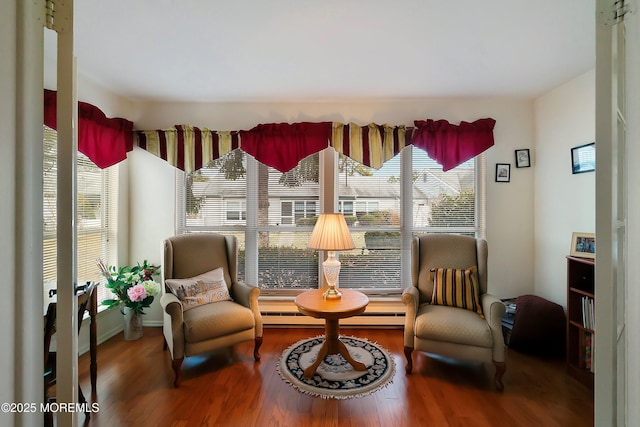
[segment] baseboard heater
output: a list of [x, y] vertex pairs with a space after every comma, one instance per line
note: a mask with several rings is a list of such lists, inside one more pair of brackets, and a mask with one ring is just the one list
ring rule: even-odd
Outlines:
[[[340, 320], [340, 325], [345, 326], [403, 326], [405, 317], [404, 313], [365, 313], [360, 315]], [[310, 317], [298, 312], [262, 312], [263, 324], [268, 325], [297, 326], [324, 326], [324, 320]]]

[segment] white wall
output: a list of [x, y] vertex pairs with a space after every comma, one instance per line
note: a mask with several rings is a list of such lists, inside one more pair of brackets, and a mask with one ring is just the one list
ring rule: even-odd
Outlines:
[[[533, 105], [531, 101], [515, 99], [434, 99], [430, 100], [366, 100], [349, 102], [293, 103], [182, 104], [150, 103], [138, 105], [135, 123], [136, 129], [151, 129], [166, 128], [176, 124], [186, 124], [218, 130], [249, 129], [259, 123], [313, 121], [338, 121], [365, 124], [370, 122], [413, 125], [413, 119], [442, 118], [455, 123], [492, 116], [497, 122], [494, 132], [496, 145], [487, 152], [487, 238], [490, 250], [489, 261], [490, 291], [499, 297], [510, 297], [533, 292], [533, 261], [534, 251], [533, 232], [534, 168], [516, 169], [514, 149], [533, 148]], [[152, 155], [136, 148], [128, 161], [131, 174], [130, 222], [130, 261], [151, 260], [155, 262], [160, 260], [160, 241], [175, 233], [175, 171], [171, 166]], [[512, 164], [511, 183], [494, 183], [495, 162]], [[161, 313], [155, 301], [154, 306], [144, 324], [160, 324]]]
[[[161, 241], [175, 234], [175, 169], [165, 161], [137, 148], [128, 156], [130, 178], [129, 183], [129, 266], [147, 260], [156, 265], [162, 265]], [[162, 326], [162, 313], [158, 298], [156, 298], [149, 310], [145, 310], [143, 321], [144, 326]]]
[[591, 70], [552, 90], [535, 100], [534, 106], [535, 126], [535, 267], [535, 294], [562, 305], [566, 305], [566, 256], [569, 255], [572, 232], [595, 232], [595, 173], [572, 174], [570, 148], [595, 141], [595, 70]]

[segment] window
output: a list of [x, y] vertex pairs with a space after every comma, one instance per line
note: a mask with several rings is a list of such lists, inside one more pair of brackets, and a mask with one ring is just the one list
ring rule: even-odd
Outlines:
[[[288, 172], [283, 173], [254, 161], [259, 187], [257, 202], [258, 283], [264, 293], [286, 290], [317, 287], [318, 279], [318, 252], [309, 249], [307, 245], [311, 232], [319, 214], [319, 154], [316, 153], [302, 160], [297, 167]], [[254, 232], [249, 229], [248, 236]], [[261, 208], [266, 204], [269, 209]]]
[[[77, 275], [78, 281], [104, 281], [96, 266], [96, 260], [100, 258], [108, 262], [114, 260], [115, 250], [115, 215], [116, 210], [115, 197], [117, 174], [116, 168], [100, 169], [85, 156], [78, 152], [77, 163]], [[57, 243], [56, 238], [57, 224], [56, 211], [57, 189], [57, 131], [44, 126], [43, 199], [43, 255], [44, 259], [43, 268], [44, 282], [55, 282], [57, 271]], [[98, 301], [107, 298], [108, 290], [103, 286], [98, 286]]]
[[379, 210], [379, 202], [375, 201], [358, 201], [355, 206], [356, 216], [361, 215], [371, 214]]
[[285, 225], [289, 225], [301, 223], [301, 219], [307, 219], [316, 217], [318, 212], [317, 200], [298, 200], [294, 201], [281, 201], [281, 219], [280, 224]]
[[339, 213], [341, 213], [346, 216], [352, 216], [354, 215], [353, 202], [351, 201], [340, 200], [339, 203]]
[[[446, 172], [422, 151], [410, 147], [377, 170], [361, 165], [348, 158], [335, 154], [337, 170], [335, 179], [320, 179], [319, 153], [301, 161], [294, 170], [283, 173], [261, 164], [238, 149], [198, 171], [177, 180], [178, 232], [214, 231], [237, 236], [240, 241], [239, 272], [248, 283], [257, 283], [265, 294], [317, 287], [322, 279], [319, 275], [319, 252], [307, 249], [307, 243], [320, 211], [320, 194], [335, 194], [335, 204], [347, 220], [356, 248], [337, 254], [343, 265], [339, 283], [341, 287], [359, 289], [369, 293], [400, 293], [410, 274], [410, 259], [402, 259], [403, 249], [414, 235], [422, 233], [449, 232], [483, 236], [482, 189], [476, 184], [484, 179], [483, 156]], [[336, 183], [336, 188], [323, 188], [319, 182]]]
[[177, 180], [178, 218], [178, 233], [211, 231], [234, 235], [238, 238], [239, 253], [238, 262], [238, 280], [245, 280], [245, 233], [247, 221], [247, 158], [241, 150], [234, 150], [223, 157], [213, 161], [199, 170], [187, 175], [182, 174], [182, 179]]
[[356, 249], [340, 252], [338, 256], [341, 262], [349, 267], [341, 269], [339, 287], [379, 291], [384, 290], [388, 291], [399, 290], [402, 286], [400, 274], [401, 222], [400, 156], [385, 163], [381, 169], [377, 170], [361, 165], [341, 154], [338, 161], [339, 171], [339, 204], [350, 228]]
[[229, 221], [241, 221], [239, 220], [246, 221], [246, 205], [245, 201], [228, 201], [227, 204], [226, 219]]
[[[319, 211], [318, 154], [313, 155], [302, 161], [306, 167], [283, 173], [259, 163], [239, 150], [235, 150], [215, 161], [200, 170], [186, 176], [183, 182], [179, 180], [177, 189], [179, 208], [183, 215], [178, 224], [179, 232], [215, 231], [224, 234], [235, 234], [239, 240], [239, 275], [244, 281], [245, 273], [264, 290], [277, 289], [308, 288], [318, 285], [317, 254], [306, 246]], [[253, 242], [249, 247], [245, 247], [245, 241]], [[226, 200], [226, 210], [222, 209]]]
[[420, 150], [413, 150], [412, 184], [413, 188], [413, 231], [417, 233], [436, 232], [459, 233], [473, 235], [484, 233], [480, 224], [482, 218], [481, 211], [476, 208], [478, 204], [476, 199], [477, 175], [476, 160], [473, 159], [447, 172], [443, 172], [441, 167]]
[[293, 224], [293, 211], [292, 207], [294, 203], [289, 201], [287, 202], [282, 201], [281, 206], [281, 224], [285, 225], [289, 225]]
[[295, 217], [296, 223], [303, 218], [312, 218], [317, 216], [317, 205], [316, 201], [294, 201], [295, 211]]

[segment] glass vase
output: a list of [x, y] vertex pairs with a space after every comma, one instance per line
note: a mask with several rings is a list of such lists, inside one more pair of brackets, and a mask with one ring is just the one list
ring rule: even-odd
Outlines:
[[135, 312], [132, 308], [124, 307], [124, 339], [128, 341], [133, 340], [137, 340], [143, 336], [142, 321], [142, 314]]

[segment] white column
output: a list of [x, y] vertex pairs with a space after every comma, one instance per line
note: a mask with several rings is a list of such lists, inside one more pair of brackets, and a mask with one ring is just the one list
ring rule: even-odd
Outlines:
[[596, 177], [596, 220], [597, 254], [595, 273], [596, 330], [594, 366], [595, 370], [595, 426], [616, 426], [616, 365], [617, 361], [616, 344], [617, 335], [616, 324], [614, 255], [613, 248], [614, 241], [612, 225], [615, 220], [613, 216], [614, 163], [613, 151], [615, 143], [615, 119], [613, 84], [613, 37], [611, 23], [605, 25], [603, 20], [613, 14], [613, 0], [596, 0], [596, 156], [597, 160]]
[[413, 228], [413, 169], [412, 162], [413, 146], [406, 146], [401, 153], [401, 189], [402, 199], [401, 222], [401, 287], [411, 287], [411, 243]]
[[[319, 177], [320, 193], [319, 197], [320, 209], [320, 214], [325, 213], [334, 213], [338, 211], [339, 178], [337, 172], [337, 153], [331, 146], [319, 152]], [[322, 264], [327, 255], [325, 251], [319, 251], [318, 276], [320, 289], [328, 286], [327, 282], [324, 275]]]
[[[16, 132], [17, 114], [16, 106], [17, 94], [16, 76], [17, 10], [17, 0], [4, 5], [0, 19], [0, 51], [7, 53], [0, 62], [0, 91], [3, 95], [0, 99], [0, 132], [3, 140], [0, 144], [0, 181], [7, 184], [0, 186], [0, 233], [5, 243], [0, 246], [0, 269], [3, 273], [4, 280], [0, 283], [0, 288], [3, 296], [0, 300], [0, 334], [6, 349], [16, 349], [16, 324], [18, 320], [17, 313], [21, 311], [17, 303], [15, 286], [19, 270], [16, 264], [18, 247], [16, 216], [16, 197], [18, 193], [16, 178], [17, 167], [16, 156], [18, 141]], [[0, 401], [13, 403], [16, 399], [16, 389], [18, 385], [14, 378], [17, 373], [15, 351], [2, 351], [0, 355]], [[0, 413], [0, 425], [11, 425], [14, 415], [7, 413]]]
[[627, 32], [626, 43], [627, 84], [626, 89], [627, 111], [627, 157], [629, 166], [627, 170], [628, 196], [628, 211], [627, 224], [628, 240], [627, 259], [628, 259], [626, 276], [628, 281], [627, 289], [628, 293], [627, 304], [627, 335], [628, 345], [626, 357], [627, 366], [627, 400], [628, 404], [627, 425], [631, 426], [640, 425], [640, 405], [634, 404], [640, 401], [640, 311], [636, 309], [640, 301], [640, 245], [636, 244], [640, 239], [640, 188], [634, 184], [640, 182], [640, 168], [636, 167], [634, 160], [640, 157], [640, 95], [640, 38], [640, 2], [636, 0], [631, 0], [629, 6], [633, 12], [625, 15], [625, 24]]
[[247, 181], [246, 214], [245, 253], [245, 279], [246, 283], [258, 286], [258, 233], [256, 229], [258, 222], [258, 162], [253, 156], [246, 154], [247, 164], [247, 173], [246, 177]]
[[[73, 1], [69, 0], [60, 4], [55, 18], [54, 27], [58, 35], [57, 88], [57, 164], [58, 168], [57, 183], [57, 352], [57, 379], [56, 384], [57, 402], [62, 403], [78, 403], [78, 363], [77, 301], [75, 297], [76, 275], [76, 168], [77, 146], [77, 102], [73, 34]], [[75, 411], [61, 411], [57, 413], [57, 425], [72, 426], [77, 425], [78, 417]]]
[[339, 187], [337, 169], [337, 153], [331, 146], [319, 152], [319, 166], [320, 170], [319, 177], [321, 193], [320, 194], [320, 213], [334, 213], [338, 211], [338, 193]]

